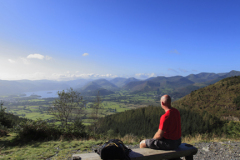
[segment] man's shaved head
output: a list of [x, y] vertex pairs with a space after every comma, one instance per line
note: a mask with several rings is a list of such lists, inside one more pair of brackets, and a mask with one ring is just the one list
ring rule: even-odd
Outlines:
[[166, 106], [170, 107], [171, 105], [171, 97], [168, 95], [163, 95], [161, 98], [161, 102], [163, 102]]

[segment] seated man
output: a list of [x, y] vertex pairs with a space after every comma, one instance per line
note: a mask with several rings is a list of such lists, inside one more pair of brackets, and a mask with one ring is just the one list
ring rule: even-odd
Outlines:
[[140, 148], [149, 148], [163, 150], [172, 150], [178, 148], [178, 147], [181, 143], [181, 123], [180, 114], [178, 110], [172, 107], [171, 106], [171, 99], [169, 95], [163, 95], [160, 100], [161, 106], [165, 111], [165, 114], [162, 115], [160, 119], [159, 129], [158, 130], [155, 134], [153, 138], [154, 139], [148, 139], [141, 141], [140, 146]]

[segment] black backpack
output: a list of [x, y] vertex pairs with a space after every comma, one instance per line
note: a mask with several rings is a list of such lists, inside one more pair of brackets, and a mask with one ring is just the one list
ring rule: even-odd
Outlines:
[[112, 139], [110, 140], [103, 145], [102, 146], [102, 147], [97, 150], [94, 151], [100, 155], [101, 159], [105, 160], [112, 159], [121, 159], [130, 160], [129, 156], [128, 156], [130, 151], [132, 150], [130, 149], [129, 149], [125, 146], [121, 140], [117, 139]]

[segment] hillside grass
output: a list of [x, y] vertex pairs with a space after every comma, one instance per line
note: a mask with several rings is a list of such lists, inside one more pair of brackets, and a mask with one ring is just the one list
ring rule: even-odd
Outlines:
[[[65, 140], [50, 141], [40, 142], [32, 141], [26, 144], [15, 144], [12, 140], [16, 137], [16, 133], [10, 133], [10, 135], [6, 137], [0, 137], [0, 159], [12, 159], [21, 160], [44, 159], [51, 158], [54, 160], [58, 160], [71, 158], [73, 154], [78, 154], [82, 153], [91, 152], [96, 148], [104, 143], [108, 140], [112, 138], [117, 138], [122, 140], [125, 144], [130, 145], [128, 144], [138, 145], [141, 140], [146, 138], [144, 137], [139, 138], [133, 135], [126, 135], [123, 137], [118, 136], [114, 137], [109, 137], [101, 138], [97, 140], [93, 139], [87, 140], [77, 140], [77, 139], [69, 141]], [[235, 141], [240, 141], [240, 137], [228, 138], [224, 136], [219, 137], [214, 135], [211, 136], [207, 134], [202, 135], [198, 134], [194, 136], [187, 136], [182, 138], [182, 143], [187, 143], [193, 145], [200, 142], [214, 142]], [[150, 138], [152, 137], [147, 137]]]
[[226, 78], [206, 87], [202, 88], [192, 92], [188, 95], [174, 102], [173, 103], [174, 106], [178, 106], [179, 108], [183, 108], [190, 109], [197, 112], [201, 112], [206, 111], [211, 114], [223, 119], [234, 120], [229, 118], [234, 117], [240, 118], [240, 76], [236, 77], [237, 76], [234, 77]]
[[104, 143], [104, 141], [102, 140], [75, 140], [67, 141], [63, 140], [53, 141], [39, 142], [33, 141], [29, 143], [25, 144], [18, 144], [16, 145], [10, 142], [15, 138], [16, 134], [10, 134], [10, 136], [8, 137], [1, 137], [0, 140], [0, 159], [12, 159], [23, 160], [42, 159], [46, 159], [52, 157], [50, 158], [55, 159], [57, 160], [70, 158], [74, 153], [79, 153], [88, 152], [92, 151], [92, 146], [94, 145], [98, 145]]

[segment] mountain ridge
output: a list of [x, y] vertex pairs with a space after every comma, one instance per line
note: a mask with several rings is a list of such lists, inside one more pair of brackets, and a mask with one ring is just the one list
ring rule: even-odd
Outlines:
[[80, 79], [68, 81], [37, 80], [36, 81], [26, 80], [18, 80], [16, 81], [0, 80], [0, 95], [15, 94], [26, 92], [36, 91], [53, 90], [60, 90], [67, 89], [71, 87], [81, 92], [85, 90], [87, 86], [92, 85], [94, 86], [88, 87], [88, 90], [93, 91], [100, 89], [104, 89], [108, 90], [104, 93], [110, 93], [114, 92], [118, 90], [125, 90], [129, 91], [133, 93], [144, 92], [156, 92], [159, 94], [164, 93], [168, 94], [172, 94], [178, 97], [181, 97], [191, 92], [192, 91], [216, 82], [227, 77], [235, 76], [240, 75], [239, 71], [232, 70], [232, 71], [225, 73], [210, 73], [204, 72], [197, 74], [191, 74], [185, 77], [181, 76], [164, 77], [164, 76], [153, 77], [143, 80], [139, 80], [133, 77], [129, 78], [125, 78], [119, 77], [109, 80], [103, 79], [91, 80], [93, 79]]

